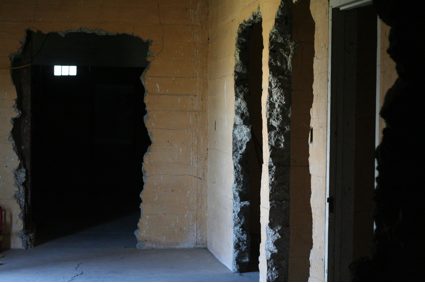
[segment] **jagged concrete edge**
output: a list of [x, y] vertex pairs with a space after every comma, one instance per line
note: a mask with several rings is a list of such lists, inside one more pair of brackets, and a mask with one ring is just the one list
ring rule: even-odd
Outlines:
[[[12, 143], [13, 151], [17, 154], [19, 161], [18, 167], [13, 169], [15, 183], [14, 186], [18, 188], [14, 195], [14, 199], [16, 199], [21, 211], [19, 217], [24, 223], [25, 228], [25, 217], [24, 213], [26, 204], [25, 197], [26, 195], [24, 183], [26, 179], [26, 172], [23, 158], [19, 149], [22, 148], [15, 143], [20, 143], [20, 139], [15, 139], [13, 134], [16, 123], [20, 123], [21, 112], [17, 105], [18, 103], [16, 98], [15, 100], [14, 109], [18, 116], [12, 117], [10, 122], [13, 126], [8, 138], [8, 141]], [[141, 37], [132, 33], [133, 34], [125, 33], [111, 33], [98, 28], [94, 30], [87, 29], [84, 25], [80, 28], [75, 30], [67, 30], [66, 32], [60, 31], [51, 31], [46, 33], [46, 35], [50, 33], [57, 33], [63, 37], [67, 34], [76, 32], [93, 33], [102, 36], [108, 35], [113, 36], [122, 34], [132, 36], [140, 39], [149, 45], [146, 59], [154, 56], [150, 49], [152, 45], [152, 39], [145, 40]], [[34, 247], [34, 241], [35, 237], [34, 233], [30, 233], [23, 228], [18, 234], [21, 239], [23, 248], [26, 249]], [[27, 32], [30, 31], [36, 32], [40, 30], [28, 28], [25, 31], [25, 39], [20, 40], [21, 46], [19, 50], [9, 55], [12, 64], [14, 58], [22, 54], [24, 46], [26, 42]], [[147, 66], [143, 72], [140, 79], [145, 89], [144, 101], [148, 91], [145, 86], [146, 81], [145, 76], [146, 72], [149, 70], [151, 62], [148, 61]], [[137, 248], [143, 248], [143, 244], [139, 240], [137, 234], [140, 230], [140, 227], [134, 232], [138, 241]], [[146, 172], [142, 166], [144, 185], [145, 187], [146, 177]], [[146, 110], [147, 113], [143, 119], [146, 127], [146, 122], [149, 117], [147, 109]], [[145, 159], [151, 150], [151, 146], [150, 145], [145, 154], [143, 159]], [[152, 146], [152, 133], [148, 133], [150, 140]], [[13, 86], [15, 84], [12, 79]]]
[[290, 191], [290, 133], [291, 111], [291, 97], [292, 59], [296, 46], [292, 39], [292, 0], [282, 0], [275, 17], [275, 24], [270, 33], [269, 42], [269, 82], [266, 109], [268, 140], [268, 144], [270, 156], [268, 165], [269, 171], [269, 222], [266, 228], [267, 237], [265, 243], [267, 267], [267, 281], [288, 281], [288, 266], [290, 230], [289, 225]]
[[233, 129], [232, 134], [232, 156], [234, 168], [234, 181], [232, 189], [233, 193], [233, 249], [232, 272], [243, 272], [247, 271], [249, 260], [250, 249], [249, 226], [249, 208], [250, 202], [249, 197], [250, 187], [249, 183], [248, 158], [248, 150], [247, 145], [251, 138], [251, 123], [249, 113], [250, 98], [248, 80], [249, 48], [249, 41], [252, 30], [252, 25], [262, 20], [262, 17], [259, 6], [257, 12], [252, 14], [247, 21], [244, 20], [239, 26], [236, 37], [235, 60], [234, 76], [235, 86], [235, 112]]
[[[21, 120], [21, 115], [22, 113], [18, 105], [18, 99], [20, 95], [17, 88], [17, 97], [13, 106], [14, 110], [17, 114], [14, 118], [13, 116], [10, 121], [13, 126], [10, 132], [8, 137], [8, 141], [12, 143], [13, 150], [18, 157], [19, 163], [17, 167], [12, 170], [14, 177], [14, 186], [19, 189], [15, 192], [13, 197], [17, 202], [20, 208], [19, 218], [23, 223], [23, 228], [18, 234], [18, 236], [21, 240], [23, 249], [33, 248], [34, 244], [34, 234], [29, 231], [25, 230], [25, 220], [26, 216], [23, 211], [26, 211], [26, 189], [24, 184], [26, 180], [26, 176], [25, 161], [21, 149], [22, 147], [20, 138], [14, 136], [14, 131], [19, 130], [17, 124], [20, 128]], [[26, 29], [24, 39], [20, 40], [21, 46], [17, 52], [11, 53], [9, 56], [12, 67], [14, 59], [22, 54], [26, 42], [29, 29]], [[12, 84], [16, 87], [15, 83], [12, 76], [12, 70], [11, 73], [11, 78]]]
[[[139, 223], [143, 216], [143, 209], [142, 205], [143, 201], [142, 195], [144, 190], [146, 186], [146, 182], [147, 178], [146, 171], [143, 166], [144, 162], [147, 158], [149, 153], [152, 149], [153, 139], [152, 140], [153, 134], [152, 132], [148, 132], [149, 137], [151, 143], [143, 157], [143, 161], [141, 169], [143, 174], [143, 186], [142, 190], [140, 194], [141, 203], [140, 208], [140, 216], [139, 221], [137, 225], [137, 229], [134, 232], [137, 241], [136, 248], [139, 249], [144, 249], [144, 244], [139, 238], [140, 228]], [[148, 93], [148, 89], [146, 87], [146, 73], [150, 68], [152, 61], [148, 61], [148, 63], [142, 74], [140, 78], [143, 86], [145, 90], [144, 95], [144, 101], [146, 109], [146, 113], [144, 117], [144, 122], [146, 129], [148, 129], [147, 125], [147, 121], [150, 117], [145, 100]], [[147, 58], [155, 56], [151, 51], [149, 46], [152, 46], [152, 40], [145, 41], [149, 44], [147, 55]]]

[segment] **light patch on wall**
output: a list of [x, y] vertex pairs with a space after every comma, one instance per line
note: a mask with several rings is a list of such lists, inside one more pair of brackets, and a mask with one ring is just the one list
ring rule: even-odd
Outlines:
[[54, 68], [54, 76], [76, 76], [77, 74], [77, 66], [59, 65], [55, 65]]

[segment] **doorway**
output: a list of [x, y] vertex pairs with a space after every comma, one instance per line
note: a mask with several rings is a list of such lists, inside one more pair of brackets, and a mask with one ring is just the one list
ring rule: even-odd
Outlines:
[[[140, 210], [140, 194], [143, 188], [143, 174], [142, 169], [143, 157], [151, 143], [144, 122], [146, 107], [144, 100], [144, 89], [140, 78], [144, 74], [147, 64], [146, 60], [148, 44], [139, 38], [127, 35], [110, 35], [82, 32], [75, 32], [67, 34], [34, 32], [28, 31], [26, 45], [31, 46], [22, 53], [30, 52], [31, 64], [30, 71], [29, 89], [27, 93], [18, 91], [18, 100], [29, 102], [22, 110], [30, 120], [30, 131], [24, 134], [18, 127], [14, 128], [14, 132], [21, 131], [21, 141], [14, 140], [28, 147], [29, 151], [23, 155], [24, 166], [30, 168], [26, 173], [28, 177], [25, 184], [26, 194], [24, 228], [25, 234], [34, 235], [28, 241], [36, 245], [127, 214], [136, 213]], [[24, 84], [18, 72], [13, 75], [15, 85]], [[74, 69], [76, 73], [62, 72], [56, 73], [57, 68], [64, 70]]]
[[350, 281], [349, 265], [355, 260], [368, 255], [372, 246], [373, 226], [372, 216], [375, 169], [374, 153], [375, 149], [376, 87], [377, 49], [377, 16], [373, 6], [368, 6], [349, 10], [332, 9], [332, 31], [330, 105], [329, 176], [328, 215], [327, 281]]

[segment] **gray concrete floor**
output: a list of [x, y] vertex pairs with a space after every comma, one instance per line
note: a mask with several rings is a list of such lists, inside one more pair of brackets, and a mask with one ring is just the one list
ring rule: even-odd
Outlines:
[[155, 250], [139, 250], [135, 248], [136, 242], [133, 232], [136, 228], [138, 215], [130, 215], [85, 230], [74, 234], [55, 239], [29, 250], [8, 250], [3, 252], [4, 258], [0, 258], [0, 281], [39, 281], [90, 281], [170, 281], [185, 282], [194, 281], [235, 282], [248, 282], [259, 281], [258, 272], [240, 274], [233, 274], [223, 265], [206, 249], [177, 249]]

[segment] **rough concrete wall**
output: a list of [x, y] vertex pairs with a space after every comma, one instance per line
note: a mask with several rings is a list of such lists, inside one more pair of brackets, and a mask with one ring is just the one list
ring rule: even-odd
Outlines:
[[325, 281], [325, 250], [326, 208], [326, 145], [327, 123], [327, 106], [328, 74], [329, 20], [329, 4], [328, 0], [311, 0], [311, 4], [310, 8], [316, 26], [314, 38], [314, 50], [315, 54], [313, 66], [314, 77], [313, 90], [313, 105], [311, 111], [311, 126], [313, 129], [314, 138], [312, 143], [310, 143], [310, 151], [309, 162], [311, 178], [311, 205], [313, 221], [313, 246], [310, 253], [310, 273], [309, 281]]
[[4, 248], [22, 248], [21, 240], [17, 236], [23, 226], [19, 216], [21, 211], [13, 196], [16, 190], [12, 170], [18, 166], [19, 162], [8, 137], [12, 127], [10, 120], [17, 115], [13, 108], [16, 91], [11, 81], [10, 73], [7, 69], [10, 65], [9, 55], [21, 47], [20, 40], [24, 39], [26, 29], [37, 30], [44, 32], [76, 30], [83, 26], [92, 31], [98, 29], [111, 33], [122, 33], [133, 34], [147, 40], [152, 40], [150, 66], [145, 79], [147, 94], [145, 98], [148, 112], [146, 123], [153, 142], [150, 150], [144, 159], [145, 187], [142, 195], [143, 203], [143, 216], [140, 221], [137, 236], [140, 241], [138, 246], [147, 248], [160, 247], [197, 247], [206, 245], [206, 197], [205, 188], [206, 170], [206, 85], [207, 35], [206, 24], [207, 9], [206, 1], [180, 0], [166, 0], [150, 1], [144, 0], [100, 1], [83, 1], [23, 0], [17, 1], [5, 0], [0, 2], [0, 38], [2, 42], [0, 49], [0, 150], [0, 204], [6, 212], [6, 220], [4, 232]]
[[261, 22], [261, 12], [252, 15], [247, 21], [243, 21], [239, 26], [236, 38], [235, 59], [234, 78], [235, 90], [233, 135], [232, 142], [232, 156], [234, 168], [233, 199], [233, 228], [234, 232], [233, 241], [233, 253], [232, 272], [247, 272], [250, 257], [250, 222], [251, 190], [250, 176], [253, 172], [249, 168], [251, 158], [248, 145], [253, 136], [253, 119], [251, 111], [252, 107], [251, 103], [253, 94], [250, 88], [250, 62], [251, 36], [253, 28], [252, 24]]
[[[251, 17], [259, 8], [262, 16], [263, 42], [264, 46], [263, 53], [262, 80], [263, 158], [261, 200], [261, 216], [260, 281], [281, 280], [288, 276], [288, 255], [289, 253], [289, 277], [293, 280], [301, 278], [307, 279], [309, 263], [308, 256], [311, 245], [311, 220], [309, 182], [301, 181], [309, 178], [308, 165], [308, 141], [312, 90], [313, 34], [314, 24], [311, 18], [308, 1], [300, 1], [302, 6], [293, 17], [299, 17], [297, 25], [300, 35], [296, 38], [303, 48], [295, 56], [298, 63], [294, 67], [292, 57], [295, 49], [291, 40], [292, 28], [285, 20], [291, 18], [293, 14], [285, 14], [290, 11], [291, 1], [283, 1], [288, 5], [278, 14], [278, 9], [282, 1], [210, 1], [209, 27], [210, 31], [209, 100], [208, 119], [209, 154], [208, 165], [209, 178], [208, 183], [208, 247], [230, 270], [232, 266], [233, 252], [232, 185], [234, 181], [232, 155], [232, 132], [235, 109], [235, 91], [234, 78], [236, 35], [240, 24]], [[291, 81], [290, 74], [294, 70], [297, 74], [296, 91], [297, 95], [295, 112], [298, 120], [291, 123], [290, 117]], [[289, 162], [289, 155], [294, 152], [288, 152], [290, 141], [289, 130], [293, 126], [295, 131], [295, 140], [303, 145], [293, 150], [299, 156]], [[289, 219], [289, 190], [294, 191], [297, 203], [293, 212], [296, 217]], [[294, 234], [295, 240], [289, 244], [289, 221], [299, 222]], [[271, 163], [269, 147], [283, 145], [282, 150]], [[270, 64], [275, 70], [275, 75], [282, 71], [289, 84], [280, 84], [283, 76], [278, 78], [269, 72]], [[278, 92], [285, 92], [285, 103], [273, 104], [273, 98], [279, 100]], [[278, 55], [269, 57], [270, 40], [274, 45], [273, 49]], [[270, 213], [269, 200], [273, 200], [275, 211]], [[288, 156], [284, 165], [280, 164], [282, 155]], [[295, 176], [294, 185], [287, 183], [290, 177]], [[272, 176], [274, 187], [270, 189], [269, 176]], [[269, 214], [272, 215], [272, 229], [270, 229]], [[285, 226], [282, 230], [277, 226], [281, 221]], [[282, 169], [287, 171], [282, 179]], [[308, 28], [303, 27], [304, 21], [308, 24]], [[275, 31], [270, 38], [271, 31], [275, 27]], [[268, 196], [271, 189], [273, 197]], [[274, 26], [280, 20], [282, 24]], [[268, 171], [270, 163], [272, 170]], [[271, 136], [267, 134], [268, 128]], [[281, 189], [286, 186], [286, 190]]]
[[258, 0], [251, 3], [246, 3], [242, 1], [222, 1], [210, 1], [209, 22], [210, 45], [209, 47], [210, 61], [208, 79], [209, 79], [208, 134], [209, 143], [208, 158], [208, 219], [207, 223], [208, 235], [208, 247], [217, 258], [230, 269], [232, 269], [233, 253], [233, 221], [232, 217], [233, 209], [233, 197], [232, 188], [233, 182], [232, 137], [234, 117], [234, 79], [233, 75], [235, 66], [235, 41], [239, 24], [248, 19], [258, 9]]
[[[263, 87], [262, 107], [263, 129], [267, 128], [265, 113], [265, 107], [268, 85], [268, 45], [269, 35], [274, 23], [276, 14], [280, 1], [231, 1], [220, 0], [216, 1], [210, 1], [209, 24], [210, 43], [209, 88], [208, 133], [209, 137], [208, 182], [208, 247], [230, 270], [232, 265], [233, 237], [233, 225], [232, 216], [233, 206], [232, 195], [233, 173], [232, 150], [232, 133], [234, 117], [234, 76], [236, 36], [239, 25], [257, 11], [259, 6], [263, 19], [263, 77], [262, 81]], [[268, 222], [268, 189], [267, 172], [268, 154], [267, 146], [263, 146], [262, 192], [261, 207], [262, 236], [265, 240], [265, 226]], [[265, 264], [265, 244], [262, 240], [261, 247], [262, 252], [261, 261], [264, 268]], [[263, 131], [263, 145], [267, 145], [267, 139]]]
[[270, 33], [269, 42], [269, 81], [267, 101], [266, 106], [267, 128], [269, 155], [268, 169], [269, 189], [269, 221], [266, 228], [266, 239], [267, 281], [288, 281], [288, 277], [290, 237], [290, 205], [291, 201], [290, 188], [291, 142], [292, 71], [292, 59], [297, 45], [292, 40], [292, 1], [282, 1], [276, 14], [275, 23]]

